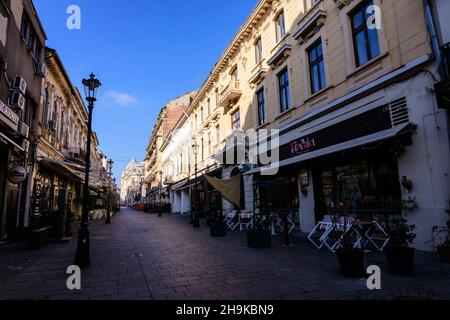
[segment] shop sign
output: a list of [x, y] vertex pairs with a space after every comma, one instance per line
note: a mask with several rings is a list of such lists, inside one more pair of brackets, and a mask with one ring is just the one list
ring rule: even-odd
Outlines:
[[19, 120], [19, 116], [10, 108], [4, 103], [0, 100], [0, 120], [10, 127], [12, 129], [17, 132], [18, 128]]
[[304, 152], [308, 152], [315, 148], [316, 146], [316, 142], [315, 138], [314, 138], [306, 137], [308, 138], [304, 138], [291, 142], [290, 146], [291, 150], [291, 155], [296, 155]]
[[27, 174], [26, 169], [20, 166], [17, 166], [10, 170], [9, 173], [8, 177], [9, 181], [13, 184], [18, 185], [24, 182], [27, 176]]

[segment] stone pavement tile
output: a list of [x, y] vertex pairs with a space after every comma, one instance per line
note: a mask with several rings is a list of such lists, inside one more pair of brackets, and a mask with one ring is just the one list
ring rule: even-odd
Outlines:
[[[76, 245], [76, 240], [64, 246], [49, 246], [35, 254], [19, 247], [6, 248], [0, 247], [0, 299], [54, 299], [60, 297], [67, 299], [126, 299], [145, 300], [153, 298], [157, 300], [174, 299], [377, 299], [389, 299], [404, 295], [419, 295], [437, 299], [450, 296], [450, 289], [446, 282], [450, 277], [450, 266], [438, 263], [434, 255], [417, 252], [417, 276], [413, 278], [400, 278], [387, 274], [384, 255], [376, 253], [366, 256], [367, 263], [380, 265], [383, 271], [382, 279], [384, 291], [370, 292], [366, 289], [364, 280], [347, 279], [340, 274], [336, 257], [329, 252], [317, 250], [310, 245], [304, 235], [292, 234], [291, 239], [296, 247], [282, 248], [280, 239], [274, 238], [272, 250], [255, 250], [247, 248], [245, 242], [245, 233], [231, 231], [226, 238], [214, 239], [209, 236], [209, 229], [202, 226], [201, 230], [195, 230], [187, 224], [187, 217], [166, 215], [163, 219], [122, 208], [121, 213], [113, 218], [113, 225], [107, 226], [100, 222], [90, 224], [92, 267], [82, 271], [82, 291], [72, 295], [65, 286], [67, 278], [65, 270], [72, 261]], [[18, 267], [9, 271], [4, 262]]]

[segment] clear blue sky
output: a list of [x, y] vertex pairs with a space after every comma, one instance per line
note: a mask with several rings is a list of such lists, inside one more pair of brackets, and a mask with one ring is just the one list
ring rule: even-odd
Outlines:
[[[162, 1], [144, 0], [33, 0], [48, 37], [47, 45], [58, 51], [73, 83], [81, 88], [81, 80], [93, 71], [103, 84], [94, 113], [94, 129], [99, 137], [101, 150], [115, 161], [114, 174], [119, 178], [122, 171], [133, 156], [141, 161], [145, 156], [145, 148], [154, 123], [161, 107], [168, 101], [184, 93], [199, 88], [222, 52], [256, 4], [258, 0], [166, 0]], [[78, 5], [81, 10], [81, 30], [69, 30], [66, 26], [66, 21], [69, 16], [66, 12], [69, 5]]]

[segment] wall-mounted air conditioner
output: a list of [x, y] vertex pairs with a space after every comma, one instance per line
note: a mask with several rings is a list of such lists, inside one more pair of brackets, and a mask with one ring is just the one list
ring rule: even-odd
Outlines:
[[26, 94], [27, 83], [26, 83], [25, 79], [19, 76], [16, 76], [12, 85], [12, 90], [14, 90], [18, 91], [24, 95]]
[[11, 93], [10, 102], [10, 106], [13, 107], [18, 108], [22, 110], [24, 110], [25, 106], [25, 98], [23, 94], [18, 91], [12, 91]]
[[29, 127], [26, 123], [22, 122], [21, 123], [19, 129], [19, 131], [18, 131], [20, 135], [27, 139], [28, 139], [29, 135], [30, 128]]
[[41, 77], [46, 77], [48, 73], [46, 65], [43, 63], [36, 63], [36, 69], [35, 73]]

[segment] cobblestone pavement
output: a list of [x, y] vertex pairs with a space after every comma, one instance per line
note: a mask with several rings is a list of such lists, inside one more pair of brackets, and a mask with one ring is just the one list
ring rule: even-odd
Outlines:
[[[160, 300], [225, 299], [229, 300], [268, 299], [402, 299], [406, 298], [433, 299], [450, 299], [450, 266], [438, 262], [433, 254], [418, 252], [416, 261], [417, 268], [415, 277], [405, 278], [394, 276], [384, 271], [382, 278], [383, 289], [379, 291], [368, 291], [365, 279], [349, 279], [340, 275], [336, 257], [330, 253], [314, 249], [301, 234], [293, 236], [294, 247], [283, 247], [280, 239], [275, 239], [272, 250], [254, 250], [246, 247], [245, 233], [235, 232], [224, 238], [211, 238], [206, 227], [196, 230], [187, 224], [187, 217], [147, 215], [123, 208], [110, 225], [97, 222], [91, 224], [91, 251], [92, 267], [82, 272], [82, 291], [69, 291], [66, 287], [66, 268], [72, 264], [77, 239], [68, 244], [51, 245], [40, 251], [28, 251], [16, 245], [0, 245], [0, 299], [96, 299], [153, 299]], [[369, 254], [366, 259], [368, 265], [377, 264], [385, 271], [387, 266], [382, 254]]]

